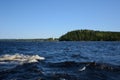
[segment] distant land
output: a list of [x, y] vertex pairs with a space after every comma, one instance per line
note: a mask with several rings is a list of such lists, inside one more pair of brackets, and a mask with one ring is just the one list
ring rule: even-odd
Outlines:
[[59, 39], [59, 41], [120, 41], [120, 32], [116, 32], [106, 31], [101, 31], [87, 30], [76, 30], [68, 32], [66, 34], [62, 35]]
[[58, 38], [48, 38], [44, 39], [40, 38], [42, 39], [0, 39], [0, 41], [5, 41], [9, 42], [13, 41], [20, 42], [18, 41], [23, 42], [37, 42], [50, 41], [58, 41]]
[[43, 38], [37, 39], [0, 39], [0, 41], [16, 41], [20, 42], [18, 41], [29, 42], [37, 42], [41, 41], [39, 42], [46, 41], [120, 41], [120, 32], [105, 31], [98, 31], [83, 29], [85, 30], [76, 30], [68, 32], [67, 33], [63, 35], [58, 38], [51, 38], [41, 39]]

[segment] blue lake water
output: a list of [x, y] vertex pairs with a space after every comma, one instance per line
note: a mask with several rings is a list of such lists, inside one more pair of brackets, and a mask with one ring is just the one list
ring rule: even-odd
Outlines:
[[120, 78], [120, 42], [109, 42], [99, 41], [101, 42], [93, 41], [73, 42], [9, 42], [1, 41], [0, 44], [0, 79], [3, 80], [119, 80]]

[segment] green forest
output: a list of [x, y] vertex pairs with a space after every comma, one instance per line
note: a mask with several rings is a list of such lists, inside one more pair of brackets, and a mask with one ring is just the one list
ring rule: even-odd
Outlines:
[[106, 31], [101, 31], [87, 30], [76, 30], [68, 32], [66, 34], [62, 35], [59, 39], [59, 41], [120, 41], [120, 32], [116, 32]]

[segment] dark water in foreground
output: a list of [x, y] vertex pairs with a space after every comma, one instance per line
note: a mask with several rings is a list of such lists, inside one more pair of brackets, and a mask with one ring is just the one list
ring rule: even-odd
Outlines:
[[0, 80], [120, 80], [120, 42], [0, 42]]

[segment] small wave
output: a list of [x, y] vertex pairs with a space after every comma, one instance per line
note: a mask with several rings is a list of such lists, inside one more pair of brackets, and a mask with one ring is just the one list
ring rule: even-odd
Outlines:
[[30, 55], [16, 54], [12, 55], [6, 54], [1, 56], [0, 57], [0, 64], [1, 64], [5, 63], [3, 64], [8, 63], [6, 64], [11, 63], [19, 63], [17, 64], [29, 63], [38, 62], [40, 60], [44, 60], [45, 58], [38, 55]]
[[113, 65], [104, 63], [90, 62], [82, 62], [68, 61], [64, 61], [66, 62], [52, 63], [48, 65], [50, 66], [59, 68], [63, 67], [61, 68], [74, 68], [79, 70], [77, 71], [83, 71], [87, 69], [85, 68], [89, 69], [93, 69], [94, 71], [94, 69], [98, 70], [102, 70], [115, 71], [120, 71], [120, 66]]
[[84, 66], [83, 68], [79, 69], [79, 71], [83, 71], [87, 68]]

